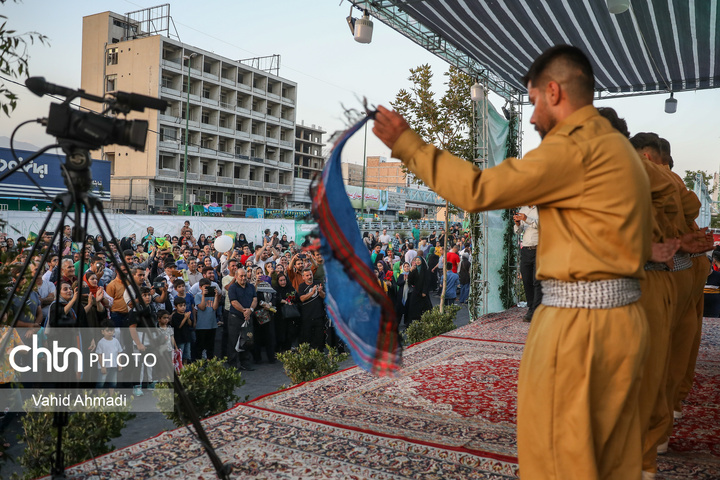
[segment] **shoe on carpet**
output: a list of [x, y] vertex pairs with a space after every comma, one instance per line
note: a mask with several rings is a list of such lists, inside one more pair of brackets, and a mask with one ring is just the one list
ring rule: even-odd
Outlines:
[[645, 471], [643, 469], [642, 474], [642, 480], [655, 480], [656, 478], [656, 473]]
[[254, 371], [255, 369], [251, 366], [247, 364], [240, 363], [238, 367], [237, 368], [242, 371]]
[[523, 321], [526, 322], [531, 322], [533, 315], [533, 313], [529, 312], [523, 317]]
[[657, 452], [659, 455], [663, 455], [666, 454], [668, 450], [669, 440], [669, 439], [663, 443], [657, 446]]
[[133, 389], [133, 394], [136, 396], [143, 396], [144, 394], [140, 385], [136, 385]]
[[674, 419], [681, 419], [683, 416], [682, 411], [680, 411], [674, 410], [673, 415]]

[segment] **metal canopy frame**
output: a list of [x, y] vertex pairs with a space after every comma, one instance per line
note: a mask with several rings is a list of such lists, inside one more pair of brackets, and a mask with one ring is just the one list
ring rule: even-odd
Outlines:
[[402, 10], [402, 5], [409, 3], [392, 0], [377, 0], [373, 1], [361, 0], [348, 0], [360, 11], [367, 10], [371, 15], [392, 28], [420, 46], [463, 71], [506, 100], [518, 104], [522, 102], [522, 92], [521, 92], [474, 59], [463, 52], [443, 37], [411, 17], [410, 15]]

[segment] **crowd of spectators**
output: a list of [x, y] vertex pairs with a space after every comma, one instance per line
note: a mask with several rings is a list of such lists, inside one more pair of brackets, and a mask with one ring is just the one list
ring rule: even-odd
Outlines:
[[[41, 272], [31, 290], [26, 308], [22, 308], [20, 294], [13, 298], [14, 308], [22, 310], [17, 325], [38, 333], [60, 323], [98, 329], [97, 347], [135, 353], [147, 351], [149, 342], [141, 327], [150, 327], [162, 330], [169, 351], [177, 351], [178, 360], [187, 363], [203, 358], [223, 357], [232, 366], [246, 370], [263, 361], [274, 363], [278, 354], [306, 342], [320, 351], [327, 345], [344, 349], [325, 312], [325, 278], [323, 257], [308, 242], [299, 245], [276, 232], [265, 231], [260, 242], [250, 242], [243, 233], [238, 234], [227, 253], [215, 250], [215, 241], [223, 232], [196, 234], [187, 220], [177, 234], [157, 235], [152, 225], [140, 239], [133, 235], [109, 242], [100, 235], [87, 237], [85, 242], [74, 242], [75, 233], [70, 225], [64, 225], [60, 241], [51, 246], [52, 232], [44, 232], [30, 242], [40, 242], [40, 247], [31, 262], [30, 275], [40, 268]], [[432, 307], [429, 294], [442, 290], [442, 265], [447, 262], [448, 275], [446, 303], [466, 303], [469, 289], [470, 238], [456, 225], [447, 233], [449, 250], [444, 256], [442, 246], [447, 232], [432, 232], [422, 237], [417, 226], [406, 238], [399, 232], [365, 232], [364, 237], [379, 282], [394, 303], [399, 324], [407, 325]], [[1, 270], [9, 275], [9, 282], [24, 285], [31, 277], [18, 275], [30, 249], [26, 239], [3, 237], [0, 242]], [[137, 396], [169, 372], [144, 370], [140, 374], [141, 381], [125, 382], [131, 373], [112, 369], [97, 373], [99, 387], [132, 386]], [[47, 263], [40, 266], [40, 253], [47, 248], [51, 250]], [[143, 324], [143, 305], [149, 305], [150, 325]], [[112, 328], [116, 342], [104, 336]], [[116, 262], [127, 275], [117, 275]], [[126, 288], [133, 281], [139, 288]]]

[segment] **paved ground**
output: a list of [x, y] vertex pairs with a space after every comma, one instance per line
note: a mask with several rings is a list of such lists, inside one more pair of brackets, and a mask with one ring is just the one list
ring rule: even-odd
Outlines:
[[[291, 382], [285, 374], [281, 363], [277, 362], [273, 364], [264, 363], [254, 366], [255, 370], [242, 372], [242, 377], [246, 383], [235, 392], [243, 401], [255, 399], [255, 398], [278, 390], [283, 385], [289, 385]], [[121, 436], [113, 440], [112, 444], [117, 448], [128, 446], [156, 435], [164, 431], [175, 428], [172, 422], [165, 418], [161, 412], [154, 413], [138, 413], [136, 417], [128, 423]], [[19, 422], [16, 418], [5, 432], [4, 436], [12, 445], [8, 452], [11, 458], [17, 458], [22, 455], [23, 445], [17, 443], [16, 437], [23, 433]], [[7, 478], [14, 472], [22, 474], [22, 467], [9, 461], [0, 471], [0, 477]], [[464, 306], [458, 313], [455, 322], [457, 326], [467, 325], [469, 319], [467, 307]], [[342, 364], [340, 368], [345, 368], [355, 365], [351, 359]], [[439, 303], [439, 297], [435, 296], [432, 298], [434, 306]], [[150, 401], [149, 395], [148, 398], [140, 398], [139, 401]]]

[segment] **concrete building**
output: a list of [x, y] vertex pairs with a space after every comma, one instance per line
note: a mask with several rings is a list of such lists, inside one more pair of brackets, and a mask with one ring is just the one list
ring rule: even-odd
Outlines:
[[346, 185], [357, 186], [362, 186], [363, 174], [363, 169], [362, 165], [352, 163], [342, 162], [341, 167], [343, 179]]
[[326, 132], [320, 127], [315, 125], [307, 126], [302, 122], [296, 125], [295, 136], [294, 183], [293, 191], [288, 202], [288, 208], [297, 209], [310, 209], [312, 203], [309, 193], [309, 187], [315, 175], [319, 175], [324, 165], [325, 159], [323, 151], [325, 145], [322, 141], [322, 137]]
[[[142, 113], [133, 113], [127, 118], [142, 118], [149, 122], [149, 131], [145, 152], [137, 152], [127, 147], [111, 146], [105, 148], [101, 155], [112, 163], [111, 207], [121, 209], [156, 212], [174, 212], [182, 202], [184, 180], [187, 166], [187, 198], [189, 203], [217, 202], [237, 214], [250, 207], [269, 208], [284, 208], [293, 189], [293, 161], [295, 154], [297, 83], [279, 76], [279, 57], [266, 57], [271, 68], [262, 68], [260, 59], [245, 61], [232, 60], [170, 38], [169, 5], [123, 15], [108, 11], [83, 18], [83, 26], [81, 86], [89, 93], [103, 95], [119, 90], [163, 98], [170, 103], [165, 112], [147, 109]], [[188, 125], [188, 166], [184, 162], [186, 125]], [[316, 162], [309, 162], [300, 173], [316, 168]], [[85, 107], [100, 110], [100, 105], [83, 101]], [[188, 78], [189, 82], [189, 118], [188, 112]], [[167, 7], [167, 13], [156, 10]]]

